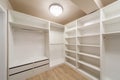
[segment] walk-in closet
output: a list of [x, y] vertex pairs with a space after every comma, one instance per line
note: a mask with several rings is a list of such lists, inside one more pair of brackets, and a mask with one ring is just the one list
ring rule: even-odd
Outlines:
[[120, 63], [119, 65], [120, 57], [120, 4], [120, 0], [62, 0], [30, 0], [32, 1], [24, 0], [0, 0], [0, 80], [120, 80]]

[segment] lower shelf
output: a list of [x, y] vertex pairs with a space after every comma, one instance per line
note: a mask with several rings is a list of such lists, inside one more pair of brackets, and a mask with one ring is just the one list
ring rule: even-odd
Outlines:
[[93, 80], [99, 80], [100, 78], [100, 71], [98, 71], [92, 68], [82, 64], [78, 63], [78, 70], [82, 72], [87, 76], [91, 78]]
[[46, 60], [37, 61], [33, 63], [23, 65], [10, 68], [9, 69], [9, 80], [25, 80], [36, 75], [49, 69], [49, 60], [48, 59], [44, 59]]
[[71, 64], [70, 65], [75, 67], [76, 65], [76, 61], [73, 60], [67, 57], [65, 59], [67, 63]]
[[65, 62], [65, 64], [66, 64], [75, 69], [77, 68], [68, 62]]
[[78, 65], [77, 66], [72, 63], [68, 61], [66, 61], [65, 64], [66, 64], [74, 69], [80, 73], [88, 77], [89, 79], [90, 80], [100, 80], [100, 71], [98, 71], [83, 65], [83, 64], [78, 63]]
[[99, 80], [99, 79], [95, 77], [81, 69], [77, 69], [79, 72], [86, 76], [87, 76], [92, 80]]
[[74, 61], [76, 61], [76, 59], [72, 57], [66, 55], [65, 57], [70, 59]]
[[78, 61], [78, 63], [82, 64], [91, 68], [95, 70], [100, 71], [100, 68], [90, 64], [83, 61]]

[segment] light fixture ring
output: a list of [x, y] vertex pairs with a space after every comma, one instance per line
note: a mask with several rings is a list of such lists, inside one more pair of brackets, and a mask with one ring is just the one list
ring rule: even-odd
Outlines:
[[[57, 16], [61, 15], [62, 14], [64, 10], [62, 5], [58, 3], [53, 3], [49, 6], [49, 10], [52, 15]], [[56, 7], [61, 10], [56, 13], [55, 12], [54, 14], [55, 10], [52, 11], [53, 6], [54, 7]]]
[[61, 4], [57, 3], [52, 3], [49, 7], [50, 10], [50, 7], [56, 5], [61, 7], [64, 12], [63, 6]]

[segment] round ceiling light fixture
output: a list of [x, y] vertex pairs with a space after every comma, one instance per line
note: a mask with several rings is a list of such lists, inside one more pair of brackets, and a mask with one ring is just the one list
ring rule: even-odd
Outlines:
[[63, 8], [60, 4], [56, 3], [55, 3], [53, 4], [52, 4], [49, 6], [49, 10], [52, 15], [56, 17], [60, 16], [63, 12]]

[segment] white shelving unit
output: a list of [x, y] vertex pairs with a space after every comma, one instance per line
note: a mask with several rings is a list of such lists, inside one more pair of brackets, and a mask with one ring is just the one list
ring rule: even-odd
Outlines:
[[[69, 23], [69, 26], [66, 26], [65, 29], [66, 29], [65, 34], [65, 43], [67, 47], [66, 47], [65, 51], [68, 57], [67, 56], [66, 62], [72, 64], [72, 68], [74, 65], [74, 68], [78, 71], [82, 73], [90, 78], [90, 80], [119, 80], [120, 78], [118, 74], [120, 73], [119, 66], [120, 68], [120, 64], [118, 64], [118, 61], [120, 61], [120, 53], [119, 55], [120, 49], [120, 42], [119, 44], [120, 38], [120, 27], [119, 29], [120, 23], [120, 2], [119, 0], [105, 7], [98, 11], [94, 12], [75, 21], [77, 21], [77, 25], [76, 34], [75, 36], [75, 26], [74, 28], [72, 27], [74, 23]], [[74, 58], [73, 55], [76, 51], [76, 61], [73, 60], [73, 57], [75, 60], [75, 56]], [[75, 42], [77, 47], [76, 48], [73, 44], [75, 44]], [[73, 49], [71, 46], [74, 46]], [[76, 67], [75, 65], [76, 63]]]
[[[39, 20], [39, 18], [37, 18], [21, 13], [13, 11], [9, 11], [9, 27], [8, 25], [9, 31], [9, 68], [17, 66], [22, 65], [25, 63], [31, 63], [32, 61], [35, 62], [33, 61], [38, 61], [45, 57], [46, 57], [47, 59], [48, 55], [46, 55], [48, 50], [48, 26], [49, 22], [47, 21]], [[24, 16], [24, 20], [22, 20], [23, 18]], [[42, 25], [42, 30], [41, 28]], [[45, 30], [44, 28], [45, 26]]]
[[[79, 68], [81, 72], [87, 72], [87, 74], [90, 74], [86, 76], [88, 76], [92, 79], [100, 79], [100, 52], [99, 52], [100, 50], [100, 11], [96, 11], [96, 12], [90, 14], [77, 20], [77, 53], [78, 51], [77, 56], [78, 70]], [[90, 51], [92, 50], [90, 49], [95, 50], [94, 52]], [[99, 51], [97, 51], [98, 49]], [[82, 71], [81, 70], [82, 68]]]
[[[64, 63], [64, 42], [64, 27], [63, 25], [52, 22], [34, 17], [29, 15], [14, 11], [9, 11], [8, 18], [8, 36], [9, 48], [8, 46], [9, 52], [9, 66], [8, 64], [9, 70], [9, 80], [25, 80], [40, 73], [49, 69], [49, 66], [52, 67], [59, 64]], [[50, 66], [49, 64], [50, 62]]]
[[100, 79], [100, 70], [101, 72], [100, 65], [100, 47], [101, 49], [100, 42], [100, 11], [96, 11], [98, 12], [95, 12], [91, 14], [81, 18], [76, 21], [70, 23], [66, 25], [65, 30], [65, 46], [66, 62], [70, 63], [71, 64], [77, 68], [81, 73], [87, 73], [87, 77], [88, 75], [92, 80], [96, 80]]
[[1, 63], [0, 70], [0, 80], [7, 80], [7, 74], [9, 79], [10, 80], [26, 80], [26, 79], [46, 70], [49, 69], [49, 64], [51, 68], [52, 67], [65, 62], [67, 64], [73, 68], [81, 73], [82, 73], [90, 78], [89, 80], [120, 80], [120, 75], [119, 77], [120, 69], [120, 63], [119, 65], [120, 57], [120, 23], [120, 0], [117, 0], [117, 1], [105, 7], [100, 10], [94, 12], [74, 21], [69, 23], [65, 26], [60, 24], [41, 19], [29, 15], [14, 11], [8, 11], [8, 16], [7, 15], [7, 11], [5, 10], [0, 6], [0, 39], [0, 65]]
[[60, 64], [64, 63], [64, 26], [63, 25], [51, 22], [50, 24], [49, 35], [49, 45], [50, 51], [49, 56], [50, 54], [49, 58], [50, 56], [50, 67], [56, 66]]
[[76, 66], [76, 51], [77, 47], [76, 42], [76, 34], [77, 30], [76, 21], [73, 22], [71, 22], [71, 23], [66, 25], [65, 28], [65, 34], [64, 32], [65, 39], [65, 43], [64, 41], [65, 47], [65, 57], [66, 63], [70, 64], [70, 66], [71, 64], [74, 69]]
[[26, 80], [26, 79], [36, 75], [40, 73], [49, 69], [49, 58], [48, 60], [49, 54], [48, 56], [49, 48], [49, 22], [45, 20], [40, 19], [29, 15], [14, 11], [9, 11], [8, 14], [8, 39], [9, 47], [8, 45], [9, 54], [8, 59], [9, 63], [8, 67], [9, 67], [8, 75], [9, 75], [8, 79], [11, 80]]

